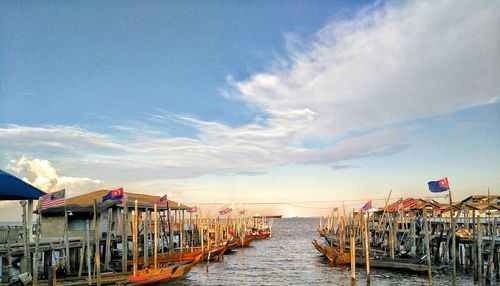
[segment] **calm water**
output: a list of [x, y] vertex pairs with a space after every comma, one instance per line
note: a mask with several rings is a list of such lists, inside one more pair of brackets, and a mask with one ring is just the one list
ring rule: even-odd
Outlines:
[[[192, 270], [186, 279], [182, 281], [182, 285], [287, 285], [291, 284], [304, 285], [350, 285], [350, 267], [332, 267], [326, 259], [321, 257], [317, 251], [312, 245], [311, 240], [319, 238], [315, 230], [318, 220], [311, 218], [297, 218], [295, 219], [278, 219], [274, 221], [273, 232], [273, 238], [265, 240], [254, 241], [251, 248], [237, 249], [231, 254], [224, 256], [224, 261], [208, 264], [208, 272], [206, 263], [200, 264]], [[427, 275], [423, 275], [372, 269], [372, 285], [427, 285]], [[451, 276], [447, 273], [434, 273], [434, 285], [451, 285]], [[357, 285], [366, 285], [365, 271], [358, 268], [357, 275]], [[473, 285], [471, 277], [459, 276], [459, 285]]]

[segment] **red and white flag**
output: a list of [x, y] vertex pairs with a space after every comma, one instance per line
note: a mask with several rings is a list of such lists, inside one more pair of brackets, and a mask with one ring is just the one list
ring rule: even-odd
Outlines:
[[65, 205], [65, 189], [52, 193], [49, 193], [39, 198], [39, 202], [41, 210], [47, 209], [49, 208], [61, 206]]

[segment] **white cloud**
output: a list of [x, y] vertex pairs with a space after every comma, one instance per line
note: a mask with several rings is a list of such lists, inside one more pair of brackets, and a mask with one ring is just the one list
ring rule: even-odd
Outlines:
[[102, 184], [104, 181], [82, 177], [76, 177], [60, 176], [50, 162], [50, 161], [42, 159], [31, 159], [23, 157], [16, 161], [12, 160], [7, 168], [13, 171], [25, 181], [47, 192], [51, 192], [66, 188], [69, 195], [67, 196], [75, 195], [83, 191], [93, 190]]
[[352, 131], [383, 127], [387, 125], [433, 115], [446, 113], [477, 105], [487, 104], [498, 100], [500, 87], [500, 43], [497, 36], [500, 32], [500, 4], [495, 1], [467, 2], [461, 1], [415, 1], [401, 7], [390, 4], [379, 9], [365, 11], [351, 21], [331, 24], [318, 32], [316, 39], [307, 50], [294, 52], [294, 57], [285, 68], [263, 72], [252, 76], [247, 80], [233, 83], [244, 100], [251, 102], [266, 110], [297, 109], [309, 109], [317, 114], [316, 119], [302, 135], [306, 137], [312, 136], [321, 140], [338, 137]]
[[[498, 36], [500, 32], [500, 11], [498, 2], [454, 2], [419, 1], [397, 6], [389, 5], [365, 10], [350, 21], [330, 24], [317, 33], [315, 40], [307, 45], [297, 43], [297, 39], [289, 35], [290, 47], [309, 48], [291, 51], [291, 60], [276, 59], [279, 63], [262, 72], [240, 81], [230, 76], [228, 80], [235, 89], [225, 91], [224, 96], [236, 96], [245, 102], [258, 107], [265, 115], [246, 125], [234, 127], [222, 123], [205, 121], [188, 116], [165, 114], [155, 114], [153, 124], [145, 122], [124, 126], [111, 126], [113, 133], [107, 134], [72, 126], [49, 126], [33, 127], [14, 125], [0, 127], [0, 148], [8, 151], [7, 158], [17, 158], [26, 154], [48, 154], [57, 159], [59, 168], [71, 173], [81, 173], [88, 177], [136, 181], [160, 178], [181, 178], [212, 174], [251, 174], [273, 167], [297, 163], [304, 164], [326, 164], [335, 169], [349, 167], [349, 161], [363, 157], [385, 155], [400, 151], [407, 147], [406, 135], [417, 127], [407, 125], [413, 119], [445, 114], [469, 107], [495, 102], [499, 97], [500, 51]], [[63, 181], [68, 184], [80, 182], [99, 183], [89, 179], [58, 176], [50, 165], [35, 159], [36, 164], [15, 161], [14, 168], [30, 166], [30, 170], [37, 175], [33, 182], [45, 187], [55, 187]], [[171, 122], [179, 123], [198, 132], [196, 138], [173, 137], [162, 131]]]

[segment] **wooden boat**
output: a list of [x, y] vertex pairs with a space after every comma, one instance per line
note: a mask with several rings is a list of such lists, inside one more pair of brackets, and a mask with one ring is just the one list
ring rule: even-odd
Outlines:
[[346, 265], [350, 264], [350, 254], [347, 252], [341, 252], [337, 248], [324, 245], [323, 245], [319, 243], [315, 240], [314, 239], [312, 243], [315, 248], [332, 262], [336, 265]]
[[249, 235], [255, 237], [255, 240], [259, 240], [263, 239], [270, 238], [271, 234], [268, 232], [264, 232], [260, 233], [253, 233]]
[[192, 268], [202, 260], [203, 255], [204, 254], [200, 252], [196, 258], [192, 261], [185, 263], [182, 264], [176, 267], [174, 271], [172, 272], [171, 276], [171, 281], [174, 281], [179, 280], [183, 278], [190, 272]]
[[256, 237], [255, 237], [251, 235], [246, 235], [243, 239], [239, 238], [234, 237], [232, 240], [230, 241], [235, 243], [235, 247], [245, 247], [249, 246]]
[[169, 281], [172, 277], [171, 271], [171, 267], [162, 267], [164, 268], [159, 268], [155, 270], [146, 268], [147, 269], [139, 270], [137, 271], [136, 275], [128, 276], [125, 285], [137, 286], [142, 285], [158, 285]]
[[229, 249], [229, 242], [221, 246], [208, 250], [205, 251], [203, 256], [203, 260], [206, 261], [218, 261], [223, 254]]
[[[195, 260], [196, 257], [202, 253], [202, 251], [200, 248], [196, 248], [191, 252], [190, 250], [186, 250], [182, 252], [178, 251], [175, 251], [171, 253], [158, 254], [157, 258], [159, 264], [163, 264], [179, 262], [189, 262]], [[153, 257], [150, 257], [147, 265], [144, 264], [144, 257], [139, 257], [137, 261], [139, 265], [149, 266], [153, 265], [154, 259]], [[134, 261], [129, 260], [127, 265], [132, 265]]]

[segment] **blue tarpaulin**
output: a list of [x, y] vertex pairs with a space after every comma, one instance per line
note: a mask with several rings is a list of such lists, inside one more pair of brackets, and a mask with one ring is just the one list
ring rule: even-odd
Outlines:
[[26, 200], [31, 199], [38, 200], [38, 198], [46, 194], [46, 193], [28, 183], [25, 182], [19, 178], [8, 173], [0, 169], [0, 200]]

